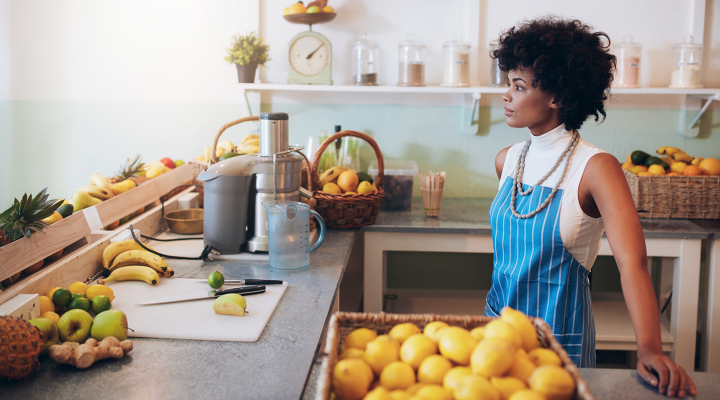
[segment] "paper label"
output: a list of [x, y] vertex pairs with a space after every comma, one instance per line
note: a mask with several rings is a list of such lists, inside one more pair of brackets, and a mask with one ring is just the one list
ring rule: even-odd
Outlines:
[[91, 230], [102, 230], [103, 226], [96, 207], [93, 206], [82, 210], [88, 224]]

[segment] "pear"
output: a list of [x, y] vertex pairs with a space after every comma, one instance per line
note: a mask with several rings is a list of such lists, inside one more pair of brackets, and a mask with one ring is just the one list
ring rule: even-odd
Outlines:
[[81, 190], [77, 190], [73, 195], [70, 201], [73, 205], [73, 213], [84, 209], [101, 203], [102, 201], [101, 199], [97, 199], [86, 192]]
[[245, 298], [238, 294], [232, 293], [230, 294], [226, 294], [221, 296], [216, 299], [213, 305], [213, 309], [216, 314], [222, 314], [240, 316], [244, 316], [247, 304]]
[[99, 342], [110, 336], [116, 337], [118, 340], [123, 341], [127, 339], [128, 326], [127, 317], [122, 311], [116, 310], [108, 310], [102, 312], [95, 317], [95, 320], [92, 326], [91, 336]]
[[53, 345], [57, 344], [59, 339], [58, 330], [55, 324], [52, 320], [45, 318], [37, 318], [29, 320], [29, 323], [34, 326], [38, 328], [43, 335], [44, 336], [45, 344], [42, 350], [42, 353], [47, 353], [48, 349]]

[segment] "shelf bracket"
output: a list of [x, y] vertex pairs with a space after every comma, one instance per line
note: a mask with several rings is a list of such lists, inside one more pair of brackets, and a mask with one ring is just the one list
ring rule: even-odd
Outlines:
[[478, 131], [479, 115], [479, 100], [482, 96], [482, 94], [478, 92], [471, 93], [473, 94], [467, 93], [464, 97], [464, 101], [461, 118], [461, 132], [465, 135], [476, 135]]
[[[699, 132], [697, 125], [700, 119], [709, 108], [712, 102], [720, 99], [720, 93], [707, 95], [689, 94], [684, 96], [682, 104], [682, 108], [680, 118], [680, 134], [689, 138], [694, 138], [698, 136]], [[699, 105], [702, 100], [706, 100], [705, 103], [689, 124], [687, 124], [688, 117], [688, 113], [694, 111], [689, 111], [688, 109], [690, 105]]]

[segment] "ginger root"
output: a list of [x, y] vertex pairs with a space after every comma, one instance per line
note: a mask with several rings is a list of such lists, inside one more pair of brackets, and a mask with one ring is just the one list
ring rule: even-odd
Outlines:
[[98, 343], [96, 339], [90, 338], [83, 344], [71, 342], [65, 342], [60, 345], [52, 345], [48, 351], [50, 358], [59, 363], [72, 365], [79, 369], [84, 369], [90, 367], [94, 362], [108, 358], [121, 358], [133, 349], [133, 345], [131, 341], [127, 340], [120, 342], [117, 338], [110, 336]]

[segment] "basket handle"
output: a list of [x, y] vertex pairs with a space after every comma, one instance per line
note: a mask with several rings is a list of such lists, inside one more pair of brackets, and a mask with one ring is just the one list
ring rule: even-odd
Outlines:
[[[313, 162], [311, 168], [311, 174], [313, 181], [319, 181], [318, 170], [321, 156], [327, 147], [334, 142], [334, 141], [343, 137], [357, 137], [369, 143], [374, 150], [378, 163], [378, 175], [376, 185], [379, 190], [383, 187], [384, 181], [384, 163], [382, 154], [376, 142], [372, 137], [360, 132], [349, 130], [343, 130], [327, 138], [321, 145], [316, 152], [313, 158]], [[317, 190], [322, 190], [322, 188], [318, 188]]]
[[225, 130], [235, 125], [239, 124], [243, 122], [252, 121], [259, 121], [259, 117], [255, 116], [251, 116], [249, 117], [245, 117], [228, 123], [222, 126], [215, 136], [211, 147], [210, 158], [208, 161], [210, 166], [220, 161], [219, 160], [216, 155], [216, 147], [220, 137]]

